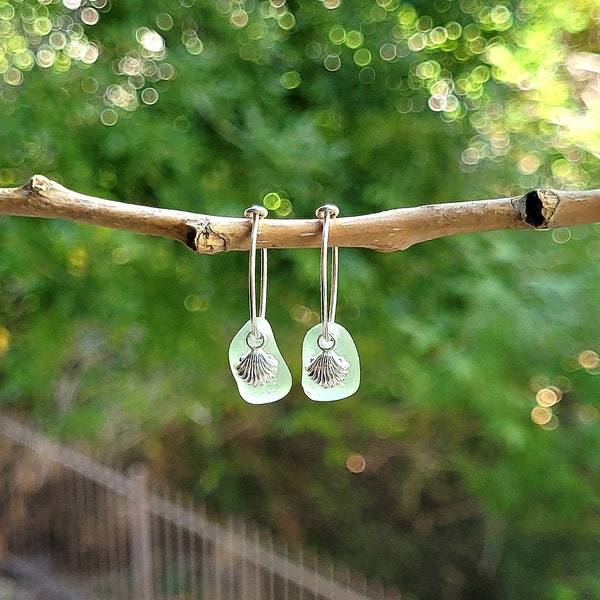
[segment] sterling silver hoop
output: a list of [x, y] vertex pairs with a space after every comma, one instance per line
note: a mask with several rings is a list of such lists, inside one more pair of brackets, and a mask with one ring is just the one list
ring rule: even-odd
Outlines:
[[229, 361], [231, 370], [242, 398], [252, 404], [262, 404], [279, 400], [289, 392], [292, 383], [291, 374], [276, 344], [271, 326], [266, 318], [267, 290], [267, 248], [260, 249], [260, 284], [259, 299], [257, 303], [256, 261], [257, 247], [260, 221], [268, 214], [263, 206], [252, 206], [244, 211], [244, 216], [251, 220], [250, 244], [248, 278], [249, 302], [250, 319], [242, 327], [234, 337], [229, 348]]
[[320, 259], [320, 312], [321, 322], [312, 327], [304, 337], [302, 349], [302, 386], [308, 397], [317, 401], [327, 401], [338, 400], [349, 396], [357, 391], [360, 381], [360, 363], [355, 344], [347, 330], [335, 322], [338, 291], [339, 254], [337, 246], [331, 247], [331, 274], [328, 278], [328, 264], [329, 234], [331, 222], [340, 213], [335, 205], [323, 205], [316, 210], [316, 217], [322, 221], [322, 239]]
[[337, 218], [340, 210], [334, 205], [329, 205], [320, 206], [316, 211], [316, 217], [323, 221], [322, 232], [322, 238], [320, 262], [320, 303], [321, 301], [320, 313], [322, 328], [321, 336], [319, 336], [319, 345], [323, 350], [333, 348], [335, 342], [329, 331], [329, 324], [335, 321], [338, 287], [338, 274], [339, 256], [338, 247], [332, 247], [331, 270], [331, 286], [330, 295], [328, 299], [328, 278], [327, 274], [328, 266], [328, 243], [331, 218]]
[[[248, 279], [250, 316], [252, 337], [256, 339], [262, 338], [262, 334], [258, 331], [257, 322], [256, 278], [256, 264], [257, 242], [260, 220], [266, 217], [268, 213], [267, 209], [261, 206], [254, 205], [244, 211], [244, 217], [251, 219], [251, 246], [249, 256], [249, 272]], [[259, 316], [264, 319], [266, 314], [267, 284], [267, 249], [262, 247], [260, 260], [261, 264], [260, 275], [260, 293]]]

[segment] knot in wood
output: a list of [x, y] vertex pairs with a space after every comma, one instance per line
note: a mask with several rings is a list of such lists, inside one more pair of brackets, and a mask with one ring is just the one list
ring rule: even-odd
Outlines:
[[512, 200], [513, 207], [517, 214], [519, 219], [536, 229], [548, 229], [551, 225], [551, 221], [555, 213], [560, 202], [560, 197], [554, 191], [546, 189], [539, 189], [535, 190], [531, 190], [521, 197]]

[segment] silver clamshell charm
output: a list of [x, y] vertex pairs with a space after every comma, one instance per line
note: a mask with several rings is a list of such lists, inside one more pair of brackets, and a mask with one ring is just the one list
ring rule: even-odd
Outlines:
[[271, 382], [277, 373], [279, 362], [272, 354], [268, 354], [261, 348], [252, 348], [246, 355], [240, 358], [239, 362], [235, 365], [235, 369], [240, 378], [246, 383], [254, 387], [265, 385]]
[[347, 378], [350, 368], [350, 363], [343, 357], [332, 350], [325, 350], [314, 357], [306, 368], [308, 376], [318, 385], [324, 388], [331, 388], [342, 383]]
[[242, 399], [251, 404], [264, 404], [276, 401], [284, 397], [291, 390], [292, 380], [290, 372], [275, 341], [271, 327], [268, 321], [261, 317], [256, 317], [256, 326], [259, 332], [256, 338], [252, 333], [252, 321], [247, 321], [233, 338], [228, 352], [230, 367]]
[[360, 360], [355, 344], [347, 330], [342, 326], [331, 321], [327, 326], [334, 343], [322, 339], [323, 329], [321, 324], [317, 324], [308, 331], [303, 341], [302, 354], [302, 386], [307, 396], [311, 399], [317, 401], [332, 401], [342, 399], [350, 396], [358, 390], [360, 383]]

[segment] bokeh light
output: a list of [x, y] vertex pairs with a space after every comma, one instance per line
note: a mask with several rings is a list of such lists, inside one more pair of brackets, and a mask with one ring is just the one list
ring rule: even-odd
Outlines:
[[324, 64], [325, 68], [329, 71], [337, 71], [341, 66], [341, 59], [339, 55], [330, 54], [324, 58]]
[[[320, 4], [330, 12], [324, 16], [322, 35], [315, 34], [306, 43], [304, 54], [333, 74], [345, 65], [356, 68], [359, 82], [370, 85], [379, 80], [396, 95], [393, 103], [400, 114], [431, 110], [447, 123], [468, 119], [478, 134], [463, 148], [462, 169], [471, 173], [487, 161], [509, 160], [520, 174], [523, 185], [578, 189], [589, 184], [592, 176], [586, 166], [590, 155], [600, 155], [600, 122], [595, 116], [600, 106], [598, 83], [592, 53], [568, 49], [568, 40], [557, 40], [551, 53], [545, 43], [559, 14], [565, 32], [582, 32], [598, 19], [585, 2], [568, 9], [532, 1], [513, 6], [503, 2], [488, 5], [464, 0], [457, 5], [451, 18], [450, 3], [438, 0], [434, 16], [397, 0], [377, 0], [363, 16], [369, 27], [360, 27], [336, 11], [341, 5], [341, 0], [325, 0]], [[103, 47], [89, 39], [91, 28], [97, 26], [102, 12], [109, 10], [108, 0], [63, 0], [63, 14], [49, 10], [50, 0], [36, 4], [5, 2], [0, 5], [0, 50], [0, 77], [9, 87], [20, 87], [27, 72], [39, 67], [66, 74], [76, 62], [88, 66], [98, 61]], [[306, 10], [318, 20], [320, 12], [315, 8], [298, 8], [280, 0], [257, 3], [222, 1], [216, 2], [217, 13], [246, 40], [238, 48], [240, 58], [258, 64], [273, 63], [278, 43], [297, 29], [299, 11]], [[175, 27], [175, 13], [161, 12], [154, 19], [156, 29], [142, 25], [132, 32], [136, 42], [115, 58], [120, 72], [140, 94], [137, 102], [119, 95], [110, 108], [132, 112], [155, 96], [141, 95], [148, 85], [177, 77], [173, 65], [165, 62], [170, 50], [163, 34]], [[177, 23], [181, 28], [180, 43], [191, 56], [205, 55], [207, 44], [195, 19], [187, 17]], [[283, 89], [295, 89], [301, 84], [298, 56], [281, 57], [283, 66], [280, 82]], [[521, 92], [506, 102], [492, 102], [499, 84]], [[184, 11], [193, 6], [193, 0], [180, 0], [179, 4]], [[527, 140], [535, 139], [539, 152], [532, 152]], [[102, 85], [124, 85], [124, 81], [109, 81]], [[115, 90], [97, 97], [113, 98]], [[559, 234], [554, 235], [556, 243], [563, 243]], [[10, 98], [10, 91], [2, 91], [2, 97]], [[385, 65], [394, 66], [393, 74]]]
[[540, 428], [546, 431], [553, 431], [559, 427], [560, 423], [558, 417], [554, 414], [553, 413], [549, 421], [545, 423], [540, 424]]
[[562, 397], [562, 391], [557, 387], [552, 386], [550, 387], [545, 387], [539, 390], [536, 395], [536, 402], [542, 407], [548, 408], [556, 404], [561, 401]]
[[349, 471], [353, 473], [361, 473], [365, 471], [366, 467], [366, 460], [362, 455], [358, 454], [352, 454], [347, 458], [346, 462], [346, 466]]
[[99, 14], [97, 10], [91, 7], [87, 7], [81, 11], [81, 18], [83, 22], [87, 25], [95, 25], [99, 20]]
[[319, 316], [316, 312], [305, 306], [301, 305], [294, 305], [290, 311], [290, 315], [293, 320], [302, 325], [306, 327], [310, 327], [316, 324], [319, 320]]
[[576, 411], [577, 417], [580, 423], [584, 425], [592, 425], [598, 422], [600, 417], [600, 413], [596, 407], [591, 404], [584, 404], [577, 407]]
[[590, 350], [585, 350], [580, 352], [577, 358], [580, 365], [585, 369], [589, 371], [594, 371], [600, 367], [600, 358], [597, 352]]
[[6, 327], [0, 326], [0, 358], [2, 358], [8, 351], [10, 347], [11, 340], [11, 336], [10, 332]]
[[550, 421], [553, 415], [552, 409], [545, 407], [541, 406], [537, 406], [532, 409], [531, 414], [531, 418], [534, 423], [538, 425], [547, 425]]
[[164, 31], [168, 31], [172, 29], [174, 23], [173, 19], [171, 15], [167, 13], [160, 13], [156, 18], [156, 24], [158, 28]]
[[570, 241], [572, 236], [570, 228], [558, 228], [553, 230], [552, 237], [553, 241], [559, 244], [564, 244]]
[[187, 295], [184, 301], [184, 305], [186, 310], [190, 312], [199, 312], [207, 310], [209, 306], [207, 299], [203, 296], [191, 294], [193, 295]]
[[102, 124], [109, 126], [114, 126], [118, 120], [118, 116], [116, 112], [112, 109], [106, 109], [101, 112], [100, 117]]
[[141, 94], [141, 98], [144, 104], [148, 105], [152, 105], [156, 103], [159, 99], [159, 95], [156, 89], [150, 87], [143, 90]]
[[285, 73], [281, 76], [280, 81], [282, 87], [289, 90], [294, 89], [300, 86], [301, 80], [300, 74], [297, 71], [293, 70]]
[[270, 192], [265, 194], [263, 198], [263, 205], [269, 210], [276, 210], [280, 208], [282, 202], [282, 198], [275, 192]]

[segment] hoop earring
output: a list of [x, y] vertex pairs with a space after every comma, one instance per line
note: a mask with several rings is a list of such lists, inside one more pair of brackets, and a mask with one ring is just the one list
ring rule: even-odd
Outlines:
[[320, 310], [321, 322], [309, 330], [305, 336], [302, 349], [302, 386], [307, 396], [314, 401], [329, 401], [343, 399], [355, 393], [360, 385], [360, 363], [358, 353], [353, 340], [347, 330], [335, 322], [338, 285], [338, 247], [332, 247], [331, 272], [331, 288], [329, 298], [327, 289], [328, 251], [328, 239], [331, 220], [339, 215], [339, 209], [332, 205], [326, 205], [317, 209], [316, 216], [323, 222], [320, 267]]
[[267, 210], [259, 206], [253, 206], [244, 211], [244, 216], [251, 219], [251, 246], [249, 256], [249, 296], [250, 318], [233, 338], [229, 348], [229, 364], [240, 394], [245, 401], [252, 404], [263, 404], [273, 402], [282, 398], [290, 391], [292, 383], [291, 374], [276, 344], [271, 326], [266, 319], [267, 273], [267, 249], [261, 249], [260, 287], [260, 306], [257, 314], [256, 285], [256, 264], [257, 242], [260, 220], [267, 215]]

